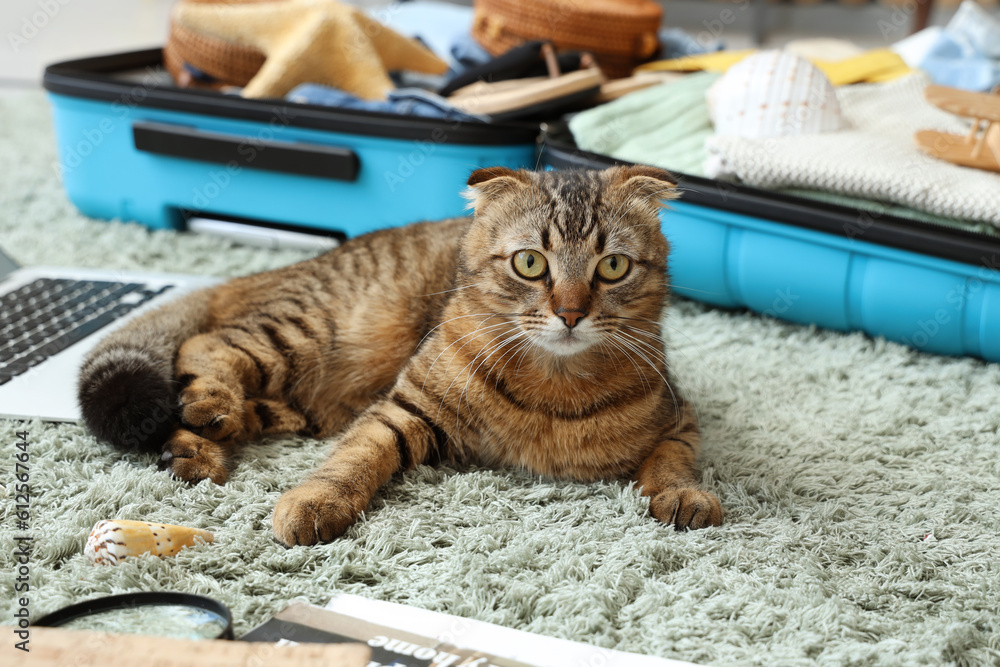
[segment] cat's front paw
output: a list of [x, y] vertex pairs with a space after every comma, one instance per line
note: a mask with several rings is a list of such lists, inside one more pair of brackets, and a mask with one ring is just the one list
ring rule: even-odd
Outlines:
[[179, 399], [181, 410], [181, 421], [183, 425], [195, 430], [204, 437], [214, 441], [220, 441], [241, 431], [244, 425], [243, 412], [243, 401], [226, 385], [213, 378], [200, 377], [191, 382], [180, 394]]
[[283, 494], [276, 506], [273, 519], [273, 530], [277, 539], [288, 546], [307, 545], [330, 541], [344, 533], [356, 520], [359, 514], [345, 501], [324, 485], [308, 482]]
[[677, 530], [702, 528], [721, 525], [724, 513], [719, 500], [715, 495], [693, 487], [669, 488], [650, 499], [650, 513], [658, 520], [669, 525], [674, 525]]
[[217, 484], [224, 484], [228, 477], [228, 457], [225, 448], [214, 442], [185, 429], [178, 429], [163, 446], [161, 460], [161, 467], [169, 468], [172, 474], [179, 479], [193, 483], [208, 479]]

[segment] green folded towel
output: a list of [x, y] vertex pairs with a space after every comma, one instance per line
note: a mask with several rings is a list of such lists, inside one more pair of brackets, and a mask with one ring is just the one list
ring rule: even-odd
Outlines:
[[578, 146], [582, 149], [633, 162], [652, 165], [693, 175], [704, 175], [705, 150], [703, 141], [714, 132], [705, 100], [706, 90], [721, 76], [716, 73], [703, 72], [689, 75], [673, 81], [641, 90], [608, 103], [580, 113], [571, 119], [569, 125]]

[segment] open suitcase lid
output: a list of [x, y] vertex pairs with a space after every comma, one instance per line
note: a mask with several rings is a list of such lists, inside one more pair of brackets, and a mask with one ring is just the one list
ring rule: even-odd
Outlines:
[[[886, 214], [881, 214], [848, 207], [675, 172], [679, 186], [683, 191], [682, 202], [786, 224], [850, 239], [854, 239], [967, 264], [995, 267], [1000, 255], [1000, 234], [994, 236]], [[557, 168], [599, 168], [632, 163], [580, 149], [561, 137], [546, 136], [542, 148], [542, 163]]]
[[498, 145], [535, 143], [539, 132], [537, 124], [481, 123], [334, 108], [290, 102], [283, 99], [250, 99], [204, 90], [177, 88], [162, 67], [162, 48], [144, 50], [68, 61], [48, 66], [43, 75], [43, 87], [51, 93], [86, 99], [268, 123], [278, 114], [292, 126], [379, 138], [442, 142], [458, 145]]

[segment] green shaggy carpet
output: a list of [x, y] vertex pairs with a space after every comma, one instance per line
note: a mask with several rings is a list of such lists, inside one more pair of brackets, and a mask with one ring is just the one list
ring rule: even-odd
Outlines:
[[[16, 430], [31, 432], [31, 611], [36, 617], [73, 601], [125, 591], [170, 589], [210, 595], [230, 605], [240, 635], [296, 598], [324, 604], [334, 591], [346, 591], [607, 647], [718, 665], [1000, 665], [1000, 455], [1000, 367], [975, 360], [932, 357], [858, 334], [842, 335], [681, 301], [669, 315], [673, 364], [686, 393], [698, 408], [704, 431], [704, 483], [722, 499], [728, 515], [723, 527], [681, 534], [653, 522], [645, 501], [623, 483], [579, 484], [513, 472], [422, 467], [394, 480], [344, 538], [318, 547], [286, 549], [271, 539], [270, 514], [280, 493], [294, 485], [323, 458], [328, 446], [294, 437], [248, 447], [228, 484], [188, 486], [155, 469], [155, 455], [116, 455], [78, 426], [0, 421], [0, 482], [12, 483]], [[0, 100], [0, 243], [23, 262], [149, 269], [234, 275], [286, 264], [305, 256], [82, 218], [65, 199], [52, 168], [54, 152], [48, 109], [39, 95]], [[93, 524], [104, 518], [144, 519], [211, 528], [218, 540], [168, 559], [142, 558], [114, 567], [96, 567], [83, 557], [83, 543]], [[14, 538], [13, 491], [9, 487], [0, 521], [0, 624], [13, 620]], [[14, 641], [6, 634], [1, 653]]]

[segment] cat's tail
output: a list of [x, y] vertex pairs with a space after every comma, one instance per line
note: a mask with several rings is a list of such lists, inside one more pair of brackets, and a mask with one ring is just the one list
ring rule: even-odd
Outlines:
[[209, 307], [214, 288], [208, 288], [188, 295], [138, 317], [102, 340], [86, 358], [81, 368], [78, 386], [78, 399], [85, 424], [97, 438], [122, 448], [158, 451], [176, 427], [177, 388], [174, 379], [174, 361], [181, 344], [187, 339], [202, 332], [209, 319]]

